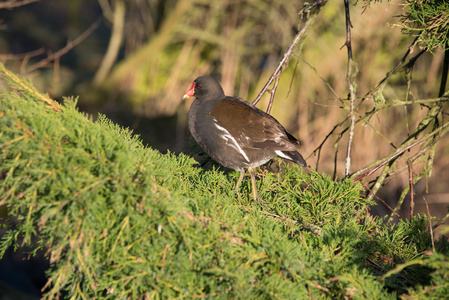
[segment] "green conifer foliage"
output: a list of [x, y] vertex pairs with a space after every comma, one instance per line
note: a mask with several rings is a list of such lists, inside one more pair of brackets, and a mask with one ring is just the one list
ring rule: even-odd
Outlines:
[[329, 298], [390, 299], [404, 292], [413, 295], [448, 295], [448, 243], [443, 239], [435, 242], [435, 252], [428, 252], [432, 249], [427, 217], [417, 217], [390, 228], [368, 214], [370, 202], [364, 199], [361, 186], [349, 180], [334, 182], [329, 177], [278, 162], [286, 171], [281, 173], [259, 172], [258, 186], [264, 205], [251, 202], [249, 181], [244, 183], [238, 196], [232, 189], [238, 175], [217, 170], [205, 171], [195, 166], [194, 160], [185, 155], [162, 154], [142, 144], [137, 136], [111, 122], [102, 115], [95, 122], [77, 111], [75, 99], [67, 99], [60, 106], [0, 66], [12, 92], [3, 90], [0, 103], [0, 202], [7, 206], [9, 218], [4, 223], [7, 231], [0, 241], [0, 257], [7, 248], [27, 246], [34, 251], [45, 250], [51, 265], [44, 297], [50, 300], [62, 295], [75, 299], [152, 299], [191, 298], [284, 299]]
[[[399, 4], [403, 6], [403, 12], [400, 17], [400, 24], [397, 25], [401, 27], [404, 35], [416, 37], [421, 47], [429, 50], [430, 51], [439, 46], [446, 50], [449, 43], [449, 2], [444, 0], [406, 0]], [[368, 6], [374, 2], [374, 3], [382, 0], [362, 0]]]

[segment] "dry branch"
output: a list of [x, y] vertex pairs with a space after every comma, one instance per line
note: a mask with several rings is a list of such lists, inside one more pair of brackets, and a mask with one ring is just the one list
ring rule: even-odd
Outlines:
[[414, 206], [415, 208], [414, 197], [415, 191], [414, 191], [413, 172], [413, 165], [412, 161], [408, 160], [407, 159], [407, 163], [409, 175], [409, 181], [410, 199], [410, 219], [412, 219], [414, 215]]
[[[277, 88], [277, 84], [276, 84], [279, 80], [280, 74], [283, 72], [284, 68], [288, 63], [291, 57], [292, 52], [295, 47], [307, 31], [307, 30], [313, 22], [316, 15], [318, 14], [319, 10], [317, 12], [309, 16], [309, 17], [304, 25], [301, 30], [297, 33], [295, 37], [280, 61], [275, 70], [265, 85], [252, 103], [255, 105], [259, 102], [262, 97], [269, 89], [269, 87], [273, 82], [276, 78], [276, 81], [272, 89], [269, 90], [272, 95], [270, 99], [270, 103], [268, 107], [271, 108], [275, 92]], [[327, 0], [318, 0], [313, 4], [307, 7], [298, 14], [310, 13], [313, 8], [318, 7], [318, 10], [327, 3]]]
[[102, 18], [98, 18], [90, 27], [79, 36], [75, 39], [72, 41], [69, 40], [66, 45], [66, 46], [54, 53], [50, 53], [47, 58], [44, 59], [26, 68], [26, 72], [31, 72], [43, 67], [45, 67], [50, 63], [55, 60], [61, 57], [65, 54], [67, 53], [79, 44], [91, 34], [98, 26]]
[[356, 87], [354, 82], [357, 72], [357, 68], [356, 64], [353, 60], [352, 48], [351, 39], [351, 32], [352, 24], [350, 19], [349, 0], [344, 0], [345, 9], [346, 25], [346, 41], [344, 45], [347, 49], [348, 57], [347, 74], [346, 78], [348, 83], [350, 103], [350, 107], [349, 116], [351, 123], [350, 123], [346, 157], [345, 176], [346, 176], [350, 173], [351, 161], [351, 153], [355, 127], [355, 114], [354, 110], [355, 98], [355, 93]]
[[112, 32], [107, 51], [96, 74], [95, 75], [93, 81], [94, 85], [98, 86], [102, 83], [111, 69], [118, 56], [119, 51], [122, 43], [124, 33], [125, 19], [125, 14], [126, 10], [124, 1], [115, 1], [115, 5], [113, 15], [113, 27]]
[[0, 3], [0, 9], [10, 9], [26, 5], [32, 3], [39, 1], [37, 0], [21, 0], [23, 1], [17, 0], [8, 0], [10, 1], [5, 1], [2, 3]]

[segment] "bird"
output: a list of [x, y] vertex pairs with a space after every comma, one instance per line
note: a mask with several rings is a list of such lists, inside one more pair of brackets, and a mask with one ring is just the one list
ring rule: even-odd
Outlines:
[[247, 169], [251, 178], [253, 200], [260, 201], [256, 186], [254, 168], [263, 165], [273, 158], [278, 157], [292, 161], [302, 167], [306, 167], [307, 163], [303, 157], [295, 148], [301, 143], [292, 135], [271, 115], [259, 109], [249, 102], [237, 97], [225, 96], [223, 89], [217, 80], [208, 74], [195, 79], [191, 87], [182, 97], [183, 101], [193, 96], [196, 97], [189, 110], [188, 117], [188, 124], [191, 134], [198, 145], [214, 160], [225, 167], [241, 173], [234, 189], [238, 191]]

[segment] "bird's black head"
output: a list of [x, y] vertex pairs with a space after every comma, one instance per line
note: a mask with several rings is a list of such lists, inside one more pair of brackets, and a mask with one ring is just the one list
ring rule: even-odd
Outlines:
[[218, 82], [211, 76], [205, 75], [206, 76], [201, 76], [196, 79], [193, 84], [189, 91], [183, 96], [183, 99], [186, 99], [194, 95], [197, 99], [205, 101], [212, 100], [218, 100], [224, 97], [224, 93], [222, 88]]

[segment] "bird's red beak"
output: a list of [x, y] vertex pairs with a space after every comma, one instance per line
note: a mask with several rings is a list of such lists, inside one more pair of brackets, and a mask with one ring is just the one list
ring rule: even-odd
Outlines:
[[186, 92], [182, 98], [184, 100], [185, 100], [193, 96], [194, 95], [194, 91], [195, 85], [197, 83], [194, 82], [190, 89]]

